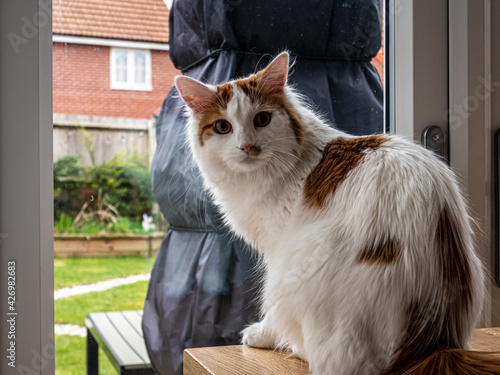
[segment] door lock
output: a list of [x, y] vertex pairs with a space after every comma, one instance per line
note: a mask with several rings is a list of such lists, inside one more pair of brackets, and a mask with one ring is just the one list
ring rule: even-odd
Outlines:
[[444, 159], [445, 159], [445, 148], [446, 142], [445, 135], [443, 131], [440, 127], [436, 126], [428, 126], [423, 130], [421, 138], [421, 142], [424, 147], [433, 151], [438, 155]]

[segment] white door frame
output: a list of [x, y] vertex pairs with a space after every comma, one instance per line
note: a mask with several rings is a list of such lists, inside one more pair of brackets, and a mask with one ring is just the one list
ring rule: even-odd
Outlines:
[[[492, 167], [491, 95], [484, 95], [491, 91], [491, 80], [486, 79], [491, 76], [491, 0], [390, 0], [395, 2], [394, 19], [394, 62], [394, 79], [388, 89], [393, 91], [395, 95], [388, 95], [395, 102], [388, 106], [394, 108], [391, 125], [394, 132], [419, 142], [422, 132], [427, 126], [436, 125], [444, 131], [446, 138], [446, 155], [452, 169], [457, 173], [468, 196], [473, 215], [483, 233], [478, 235], [477, 248], [491, 274], [494, 262], [493, 253]], [[488, 278], [487, 295], [481, 326], [500, 325], [500, 318], [492, 314], [492, 301], [500, 306], [500, 292]]]
[[395, 110], [389, 111], [390, 127], [393, 132], [419, 142], [422, 133], [427, 126], [435, 125], [441, 127], [447, 134], [447, 122], [443, 115], [446, 111], [448, 106], [448, 88], [447, 84], [448, 66], [447, 14], [448, 10], [447, 0], [386, 0], [393, 4], [388, 13], [389, 28], [394, 32], [388, 36], [393, 40], [393, 46], [389, 45], [390, 59], [389, 64], [394, 70], [388, 74], [390, 78], [389, 91], [389, 97], [393, 102], [388, 106]]
[[[454, 0], [449, 2], [449, 126], [450, 166], [457, 172], [468, 195], [471, 209], [478, 225], [477, 248], [491, 276], [492, 276], [494, 262], [493, 251], [494, 238], [492, 228], [493, 222], [492, 197], [492, 158], [491, 99], [491, 60], [491, 0]], [[487, 295], [484, 311], [483, 325], [487, 326], [500, 324], [492, 308], [492, 302], [495, 298], [495, 288], [490, 277], [487, 281]]]
[[[2, 0], [0, 4], [0, 220], [0, 332], [2, 354], [0, 358], [0, 374], [54, 374], [53, 233], [52, 133], [52, 43], [51, 0]], [[8, 294], [8, 261], [15, 261], [15, 315], [9, 315]], [[12, 341], [15, 348], [15, 368], [7, 364], [12, 361], [6, 357]], [[15, 338], [9, 338], [8, 333], [15, 333]], [[13, 318], [14, 326], [6, 321]]]

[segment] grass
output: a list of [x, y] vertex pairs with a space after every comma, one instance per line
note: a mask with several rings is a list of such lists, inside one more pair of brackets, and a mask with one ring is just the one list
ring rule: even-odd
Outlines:
[[81, 284], [86, 284], [121, 277], [125, 277], [136, 274], [145, 274], [151, 272], [154, 262], [154, 258], [146, 258], [138, 256], [124, 256], [120, 257], [80, 258], [76, 257], [64, 258], [54, 258], [54, 275], [55, 289]]
[[[77, 336], [57, 335], [55, 339], [56, 353], [55, 361], [56, 363], [56, 375], [82, 375], [86, 374], [86, 338]], [[99, 349], [99, 375], [116, 375], [117, 373], [106, 356], [102, 349]]]
[[102, 312], [128, 310], [138, 310], [143, 308], [144, 302], [146, 296], [148, 281], [143, 281], [114, 288], [101, 292], [94, 292], [76, 296], [68, 297], [55, 301], [55, 319], [57, 324], [77, 324], [83, 327], [85, 315], [91, 312]]
[[[54, 262], [55, 268], [55, 289], [78, 284], [87, 284], [119, 277], [125, 277], [136, 274], [150, 273], [155, 259], [135, 256], [128, 256], [124, 257], [104, 258], [55, 258]], [[142, 309], [147, 291], [148, 281], [144, 281], [113, 288], [102, 292], [95, 292], [69, 297], [55, 301], [55, 320], [57, 324], [77, 324], [83, 327], [85, 315], [91, 312], [101, 312], [123, 310], [135, 310]], [[56, 354], [56, 375], [86, 375], [86, 338], [77, 336], [57, 335], [55, 344]], [[116, 375], [116, 372], [102, 350], [99, 350], [99, 375]]]

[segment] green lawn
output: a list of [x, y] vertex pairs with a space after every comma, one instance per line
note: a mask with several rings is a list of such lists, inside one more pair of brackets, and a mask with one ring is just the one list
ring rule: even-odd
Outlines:
[[[94, 292], [65, 298], [55, 301], [55, 320], [57, 324], [77, 324], [83, 327], [85, 315], [91, 312], [99, 312], [125, 310], [135, 310], [142, 309], [147, 291], [148, 281], [143, 281], [121, 286], [101, 292]], [[104, 258], [55, 258], [55, 288], [81, 284], [87, 284], [119, 277], [125, 277], [136, 274], [150, 273], [155, 259], [132, 256], [126, 257]], [[86, 375], [86, 355], [85, 338], [65, 335], [56, 335], [56, 375]], [[100, 349], [99, 358], [99, 375], [115, 375], [116, 372], [107, 359], [104, 353]]]
[[[82, 375], [86, 374], [86, 338], [77, 336], [57, 335], [55, 339], [56, 353], [55, 359], [56, 365], [56, 375]], [[99, 375], [117, 375], [117, 371], [113, 367], [102, 350], [99, 348]]]
[[86, 284], [121, 277], [125, 277], [136, 274], [145, 274], [150, 273], [154, 263], [154, 258], [146, 258], [138, 256], [123, 256], [119, 257], [80, 258], [79, 257], [61, 258], [54, 258], [54, 275], [55, 289], [80, 284]]
[[55, 319], [57, 324], [77, 324], [83, 327], [84, 323], [85, 315], [91, 312], [102, 312], [128, 310], [138, 310], [143, 308], [144, 302], [146, 296], [148, 281], [142, 281], [117, 287], [101, 292], [94, 292], [65, 298], [55, 301]]

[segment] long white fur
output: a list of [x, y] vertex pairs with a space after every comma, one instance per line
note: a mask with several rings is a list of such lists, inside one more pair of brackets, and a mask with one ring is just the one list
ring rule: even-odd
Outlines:
[[[317, 210], [304, 202], [304, 185], [307, 177], [320, 161], [326, 144], [337, 137], [351, 137], [329, 127], [299, 97], [290, 87], [285, 87], [286, 102], [299, 110], [304, 130], [302, 145], [298, 144], [286, 115], [279, 111], [273, 111], [271, 124], [263, 128], [255, 128], [252, 119], [260, 109], [233, 83], [233, 95], [224, 117], [233, 125], [233, 134], [213, 135], [201, 147], [198, 141], [198, 117], [187, 107], [189, 117], [187, 132], [190, 147], [208, 188], [232, 229], [262, 254], [266, 269], [265, 286], [262, 299], [262, 320], [243, 330], [243, 343], [255, 347], [282, 348], [307, 361], [314, 375], [380, 374], [387, 368], [405, 333], [404, 308], [412, 300], [425, 301], [440, 288], [437, 267], [437, 251], [434, 240], [438, 216], [445, 204], [459, 222], [466, 246], [472, 278], [473, 311], [456, 325], [471, 331], [482, 308], [484, 275], [480, 260], [474, 252], [472, 230], [465, 202], [453, 173], [430, 152], [395, 135], [378, 149], [367, 154], [364, 160], [327, 200], [324, 208]], [[360, 263], [356, 261], [359, 252], [375, 239], [388, 234], [404, 247], [399, 261], [389, 265]], [[254, 160], [250, 160], [240, 147], [244, 142], [260, 145], [263, 152]]]

